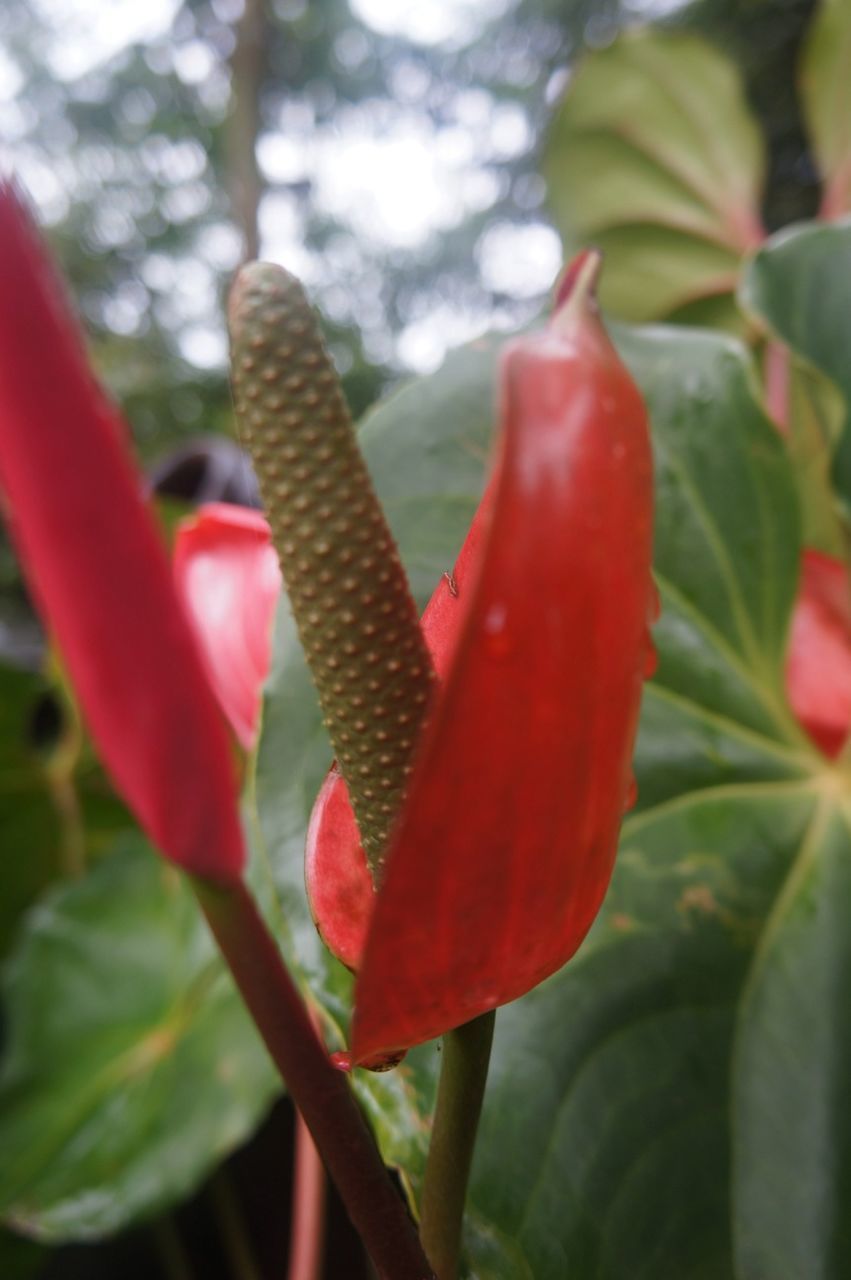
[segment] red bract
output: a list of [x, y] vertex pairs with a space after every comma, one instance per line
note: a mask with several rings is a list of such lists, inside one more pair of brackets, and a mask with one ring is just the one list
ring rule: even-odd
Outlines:
[[223, 881], [238, 877], [244, 859], [237, 809], [234, 772], [226, 731], [207, 681], [193, 635], [176, 594], [166, 553], [145, 502], [124, 441], [125, 428], [90, 373], [81, 339], [57, 277], [14, 190], [0, 186], [0, 483], [10, 508], [12, 532], [41, 609], [56, 637], [103, 761], [149, 835], [167, 857], [194, 873]]
[[786, 671], [787, 693], [794, 713], [812, 739], [829, 758], [838, 755], [851, 728], [851, 597], [846, 567], [842, 562], [817, 551], [805, 550], [801, 560], [801, 579], [792, 621]]
[[[424, 620], [443, 679], [420, 745], [411, 784], [388, 851], [385, 880], [373, 902], [362, 952], [352, 936], [349, 960], [359, 966], [353, 1029], [352, 1059], [360, 1063], [433, 1037], [529, 990], [570, 959], [596, 915], [611, 876], [622, 812], [631, 792], [631, 760], [643, 676], [650, 657], [652, 470], [645, 413], [639, 394], [605, 334], [590, 296], [598, 259], [589, 253], [578, 262], [549, 331], [512, 342], [502, 359], [501, 448], [491, 492], [472, 537], [452, 582], [442, 582]], [[340, 841], [346, 820], [328, 782], [312, 825], [309, 855], [317, 869], [325, 857], [351, 868], [361, 862], [351, 823], [347, 855]], [[326, 938], [335, 921], [320, 920]]]
[[258, 731], [262, 688], [270, 667], [272, 622], [281, 587], [280, 569], [267, 522], [259, 512], [237, 506], [213, 503], [202, 507], [179, 525], [174, 550], [174, 576], [198, 637], [214, 692], [241, 745], [248, 751], [255, 745]]

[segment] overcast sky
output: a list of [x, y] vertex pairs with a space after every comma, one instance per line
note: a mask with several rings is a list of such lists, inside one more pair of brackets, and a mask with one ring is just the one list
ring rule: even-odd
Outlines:
[[[532, 143], [527, 117], [519, 104], [496, 104], [486, 92], [472, 87], [458, 96], [453, 123], [438, 127], [415, 103], [395, 102], [391, 121], [381, 120], [362, 107], [342, 108], [330, 129], [315, 132], [308, 149], [281, 130], [263, 135], [258, 150], [260, 165], [272, 188], [261, 209], [262, 255], [286, 264], [311, 286], [321, 266], [305, 249], [297, 206], [279, 185], [309, 179], [315, 206], [348, 226], [362, 243], [414, 252], [436, 233], [449, 230], [471, 213], [488, 209], [498, 196], [490, 161], [521, 155]], [[32, 0], [53, 38], [43, 53], [55, 77], [71, 82], [136, 42], [150, 42], [167, 34], [179, 0]], [[561, 265], [559, 238], [545, 220], [532, 218], [522, 225], [496, 222], [485, 231], [476, 247], [476, 261], [485, 289], [522, 299], [541, 297], [552, 285]], [[353, 13], [373, 30], [424, 45], [467, 46], [483, 23], [502, 14], [509, 0], [350, 0]], [[416, 317], [395, 339], [394, 352], [372, 350], [376, 359], [393, 355], [403, 366], [423, 372], [438, 366], [446, 350], [482, 332], [502, 317], [485, 307], [474, 313], [437, 301], [430, 314]], [[180, 343], [185, 357], [202, 368], [222, 366], [227, 351], [223, 327], [214, 317], [215, 273], [199, 264], [197, 271], [175, 283], [174, 304], [195, 311], [183, 317]], [[61, 171], [17, 157], [25, 181], [46, 218], [59, 217], [64, 203]], [[0, 45], [0, 140], [14, 135], [12, 116], [27, 94], [21, 76]], [[181, 45], [175, 71], [188, 83], [203, 85], [215, 70], [212, 51], [199, 40]], [[206, 249], [226, 270], [238, 252], [238, 242], [224, 230]], [[115, 327], [132, 327], [132, 298], [114, 305]], [[671, 7], [680, 0], [633, 0], [637, 12]], [[232, 18], [240, 0], [219, 0]]]

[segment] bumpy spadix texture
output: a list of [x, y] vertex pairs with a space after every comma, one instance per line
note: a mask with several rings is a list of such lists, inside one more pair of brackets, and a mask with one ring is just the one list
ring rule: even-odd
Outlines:
[[[652, 469], [645, 413], [639, 394], [601, 327], [592, 296], [596, 259], [586, 254], [574, 268], [549, 331], [512, 342], [502, 359], [500, 449], [475, 568], [461, 573], [457, 598], [444, 582], [433, 605], [435, 645], [446, 652], [446, 664], [388, 852], [384, 882], [359, 938], [350, 938], [350, 962], [359, 968], [351, 1056], [359, 1062], [426, 1040], [522, 994], [565, 963], [580, 944], [599, 908], [611, 875], [623, 810], [630, 800], [632, 752], [644, 672], [651, 665], [648, 625], [655, 603], [651, 580]], [[328, 805], [330, 782], [321, 796], [311, 832], [312, 854], [321, 862], [325, 837], [322, 804], [330, 815], [328, 838], [337, 842], [346, 824], [339, 804]]]
[[279, 266], [252, 262], [240, 272], [232, 293], [229, 314], [232, 342], [232, 374], [241, 429], [252, 455], [276, 550], [335, 753], [346, 777], [368, 862], [380, 874], [388, 834], [405, 789], [417, 736], [433, 684], [432, 670], [402, 565], [358, 448], [340, 386], [300, 283]]
[[129, 457], [124, 425], [91, 376], [80, 336], [57, 277], [14, 190], [0, 185], [0, 484], [9, 508], [11, 529], [42, 612], [54, 634], [105, 766], [152, 840], [169, 859], [202, 876], [228, 882], [240, 874], [243, 850], [230, 745], [192, 634], [175, 589], [168, 560]]

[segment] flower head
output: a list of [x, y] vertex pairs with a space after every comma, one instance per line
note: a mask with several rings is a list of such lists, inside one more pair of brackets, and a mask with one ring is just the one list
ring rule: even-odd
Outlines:
[[[308, 871], [318, 923], [326, 938], [342, 940], [347, 962], [358, 969], [352, 1059], [361, 1063], [432, 1037], [526, 992], [570, 958], [591, 925], [610, 880], [622, 814], [632, 792], [631, 759], [643, 680], [651, 655], [648, 625], [655, 599], [651, 581], [652, 469], [645, 412], [638, 392], [606, 336], [592, 300], [597, 258], [589, 253], [576, 263], [549, 329], [512, 342], [503, 355], [500, 412], [502, 431], [494, 477], [451, 580], [441, 582], [422, 622], [441, 681], [417, 749], [412, 779], [390, 840], [383, 883], [371, 898], [362, 874], [358, 894], [355, 868], [364, 866], [353, 819], [344, 811], [343, 780], [332, 775], [320, 795], [309, 838]], [[346, 901], [333, 902], [334, 866]], [[354, 901], [362, 914], [355, 932], [348, 911]]]

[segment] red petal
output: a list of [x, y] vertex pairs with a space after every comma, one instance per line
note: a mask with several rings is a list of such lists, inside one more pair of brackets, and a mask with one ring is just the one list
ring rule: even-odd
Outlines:
[[271, 629], [281, 588], [280, 570], [267, 521], [259, 512], [233, 505], [212, 503], [204, 506], [179, 525], [174, 551], [174, 570], [179, 592], [188, 610], [203, 653], [212, 687], [241, 745], [251, 751], [258, 733], [262, 689], [271, 665]]
[[354, 972], [359, 968], [375, 900], [373, 884], [344, 780], [335, 764], [326, 777], [313, 808], [306, 841], [305, 880], [310, 909], [317, 928], [326, 946], [344, 965]]
[[851, 726], [851, 591], [845, 566], [841, 561], [813, 550], [807, 550], [802, 555], [799, 591], [793, 615], [786, 669], [787, 692], [792, 709], [805, 730], [827, 756], [833, 758], [839, 754]]
[[566, 962], [589, 929], [608, 885], [630, 781], [630, 766], [646, 652], [651, 553], [652, 471], [644, 405], [586, 301], [587, 271], [583, 271], [549, 332], [515, 341], [503, 357], [502, 419], [504, 432], [491, 531], [451, 667], [429, 723], [391, 847], [357, 986], [352, 1048], [355, 1061], [418, 1043], [524, 993]]
[[0, 482], [10, 505], [14, 538], [45, 616], [54, 631], [103, 761], [149, 835], [168, 857], [193, 872], [221, 880], [237, 877], [244, 861], [233, 766], [227, 735], [174, 587], [167, 555], [143, 499], [116, 412], [94, 381], [61, 286], [16, 195], [8, 185], [0, 189]]

